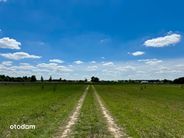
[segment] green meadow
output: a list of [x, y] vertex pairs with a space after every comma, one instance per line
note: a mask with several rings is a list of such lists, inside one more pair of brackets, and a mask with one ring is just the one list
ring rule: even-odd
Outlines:
[[99, 94], [102, 98], [105, 105], [110, 111], [112, 115], [116, 120], [117, 123], [122, 127], [123, 127], [128, 135], [134, 138], [138, 138], [143, 137], [148, 138], [152, 137], [157, 138], [170, 138], [177, 137], [179, 138], [184, 137], [184, 90], [183, 86], [177, 85], [156, 85], [158, 84], [153, 85], [149, 84], [145, 85], [138, 85], [97, 85], [95, 86]]
[[[55, 132], [59, 125], [61, 125], [66, 119], [85, 89], [85, 85], [78, 85], [56, 84], [8, 84], [6, 85], [1, 83], [0, 88], [0, 137], [4, 138], [8, 137], [13, 138], [23, 138], [27, 137], [32, 138], [44, 138], [51, 137]], [[22, 124], [35, 125], [36, 127], [35, 129], [31, 129], [27, 130], [23, 129], [22, 130], [18, 129], [10, 129], [10, 125], [14, 125], [12, 124], [17, 124], [21, 125]]]
[[[180, 138], [184, 136], [184, 89], [182, 85], [170, 85], [162, 84], [164, 85], [154, 84], [119, 84], [115, 85], [111, 84], [105, 85], [97, 85], [96, 83], [95, 87], [103, 103], [108, 110], [117, 125], [120, 126], [127, 135], [134, 138], [171, 138], [176, 137]], [[0, 138], [51, 138], [56, 134], [60, 126], [65, 126], [69, 117], [72, 113], [87, 86], [83, 84], [54, 84], [49, 83], [39, 84], [18, 84], [0, 84]], [[80, 111], [77, 121], [72, 128], [72, 132], [70, 136], [78, 138], [83, 137], [100, 138], [113, 137], [108, 130], [107, 123], [99, 107], [99, 105], [93, 91], [92, 86], [90, 86]], [[20, 124], [36, 125], [35, 129], [24, 130], [18, 129], [10, 129], [10, 126], [15, 124]]]

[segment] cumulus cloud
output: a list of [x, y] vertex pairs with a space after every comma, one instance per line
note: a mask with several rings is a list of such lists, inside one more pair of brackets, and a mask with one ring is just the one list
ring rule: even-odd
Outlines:
[[102, 64], [104, 65], [102, 66], [111, 66], [115, 64], [112, 62], [107, 62]]
[[0, 40], [0, 48], [13, 49], [20, 49], [21, 43], [16, 40], [12, 38], [6, 37], [2, 38]]
[[37, 67], [33, 67], [35, 66], [28, 64], [30, 63], [20, 63], [20, 65], [18, 66], [12, 66], [11, 69], [20, 70], [24, 70], [22, 71], [28, 70], [32, 70], [36, 68]]
[[58, 64], [56, 63], [41, 63], [37, 65], [37, 67], [49, 69], [55, 69], [56, 66], [57, 68]]
[[64, 61], [59, 59], [50, 59], [49, 62], [56, 63], [64, 63]]
[[126, 72], [127, 71], [134, 71], [136, 68], [133, 66], [129, 65], [125, 65], [123, 66], [117, 66], [115, 69], [115, 70], [120, 71]]
[[84, 62], [82, 61], [78, 60], [73, 62], [76, 64], [82, 64]]
[[145, 54], [145, 52], [141, 51], [137, 51], [132, 53], [127, 53], [133, 56], [141, 56]]
[[42, 69], [45, 69], [49, 71], [63, 72], [70, 72], [73, 70], [65, 66], [61, 66], [56, 63], [41, 63], [36, 66]]
[[145, 59], [141, 60], [137, 60], [140, 62], [144, 62], [145, 64], [152, 65], [156, 65], [163, 62], [162, 60], [154, 59]]
[[8, 59], [17, 60], [29, 58], [34, 59], [42, 58], [40, 56], [32, 55], [29, 54], [24, 52], [17, 52], [13, 53], [1, 53], [0, 56], [4, 57]]
[[96, 66], [88, 66], [87, 69], [87, 71], [96, 71], [98, 67]]
[[151, 39], [144, 42], [144, 45], [148, 47], [163, 47], [168, 46], [172, 44], [176, 44], [176, 43], [180, 42], [181, 38], [181, 35], [179, 34], [169, 34], [163, 37], [160, 37]]
[[7, 66], [11, 66], [12, 65], [12, 61], [4, 61], [0, 64]]
[[25, 66], [29, 66], [31, 64], [27, 63], [20, 63], [20, 65]]
[[[113, 62], [113, 66], [105, 66], [100, 62], [95, 63], [97, 64], [91, 64], [90, 62], [86, 62], [80, 65], [75, 64], [75, 63], [71, 65], [73, 66], [67, 65], [60, 66], [62, 65], [55, 63], [40, 63], [36, 65], [29, 63], [19, 63], [21, 64], [7, 66], [1, 62], [0, 65], [0, 70], [1, 74], [3, 74], [11, 76], [30, 76], [34, 74], [39, 78], [43, 75], [44, 79], [49, 78], [50, 74], [53, 78], [57, 78], [57, 79], [61, 77], [67, 79], [82, 79], [86, 78], [90, 79], [91, 76], [96, 76], [100, 78], [101, 80], [105, 80], [109, 79], [111, 80], [136, 79], [174, 79], [183, 75], [184, 69], [184, 59], [165, 60], [153, 59], [144, 59], [142, 60], [135, 61], [117, 62]], [[154, 67], [151, 65], [155, 65]]]

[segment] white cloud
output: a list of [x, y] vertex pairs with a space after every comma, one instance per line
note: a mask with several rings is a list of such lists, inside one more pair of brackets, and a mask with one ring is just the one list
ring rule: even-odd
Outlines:
[[3, 37], [5, 38], [1, 38], [0, 41], [0, 48], [14, 49], [20, 49], [21, 43], [14, 39], [7, 37]]
[[12, 61], [4, 61], [0, 64], [7, 66], [11, 66], [12, 65]]
[[50, 59], [49, 62], [58, 63], [64, 63], [64, 61], [59, 59]]
[[130, 65], [126, 65], [122, 66], [117, 66], [115, 69], [119, 71], [134, 71], [135, 69], [135, 67]]
[[96, 66], [88, 66], [87, 69], [89, 71], [96, 71], [98, 67]]
[[29, 66], [31, 64], [27, 63], [20, 63], [21, 66]]
[[[36, 75], [38, 79], [43, 75], [44, 79], [48, 79], [50, 75], [54, 78], [59, 78], [61, 77], [67, 79], [82, 79], [86, 78], [90, 79], [91, 76], [96, 76], [100, 78], [102, 80], [108, 80], [108, 79], [112, 80], [137, 79], [175, 79], [175, 78], [183, 76], [184, 68], [183, 69], [184, 63], [184, 59], [165, 60], [153, 59], [142, 59], [144, 60], [135, 61], [117, 62], [113, 62], [113, 66], [105, 66], [100, 62], [98, 62], [94, 65], [89, 62], [86, 62], [80, 65], [72, 64], [72, 66], [67, 65], [65, 66], [60, 66], [60, 64], [54, 63], [40, 63], [36, 65], [34, 65], [30, 63], [21, 63], [15, 66], [13, 65], [7, 66], [0, 63], [0, 70], [1, 74], [3, 74], [11, 76], [27, 76]], [[155, 66], [154, 67], [151, 65], [155, 64]]]
[[184, 64], [180, 64], [176, 65], [176, 67], [183, 67], [184, 69]]
[[176, 43], [180, 42], [181, 38], [181, 35], [179, 34], [169, 34], [163, 37], [160, 37], [151, 39], [144, 42], [144, 45], [148, 47], [163, 47], [168, 46], [172, 44], [176, 44]]
[[156, 65], [163, 62], [162, 60], [154, 59], [145, 59], [141, 60], [137, 60], [140, 62], [144, 62], [145, 64], [152, 65]]
[[112, 62], [107, 62], [102, 64], [105, 66], [111, 66], [115, 64]]
[[40, 56], [32, 55], [29, 54], [24, 52], [16, 52], [14, 53], [1, 53], [0, 56], [10, 59], [14, 60], [18, 60], [28, 58], [36, 59], [41, 58]]
[[96, 61], [92, 61], [89, 63], [94, 64], [96, 63]]
[[64, 72], [73, 72], [73, 70], [65, 66], [58, 66], [58, 67], [56, 71], [63, 73]]
[[130, 54], [134, 56], [141, 56], [145, 54], [145, 52], [141, 51], [135, 51], [137, 52], [129, 53]]
[[48, 69], [54, 69], [59, 65], [56, 63], [41, 63], [36, 66], [38, 67]]
[[22, 63], [18, 66], [12, 66], [11, 69], [20, 70], [24, 70], [22, 71], [27, 70], [31, 70], [37, 68], [27, 63]]
[[62, 72], [69, 72], [73, 71], [73, 70], [65, 66], [61, 66], [56, 63], [41, 63], [37, 65], [38, 68], [45, 69], [49, 71]]
[[78, 60], [73, 62], [76, 64], [82, 64], [84, 62], [82, 61]]

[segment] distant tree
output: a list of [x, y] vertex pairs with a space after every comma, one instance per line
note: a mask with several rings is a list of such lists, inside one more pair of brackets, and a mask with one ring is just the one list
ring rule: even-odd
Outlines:
[[21, 77], [17, 77], [16, 80], [18, 82], [23, 82], [23, 78]]
[[5, 79], [5, 75], [0, 75], [0, 81], [4, 81]]
[[182, 78], [178, 78], [173, 81], [173, 83], [178, 84], [184, 84], [184, 77], [180, 77]]
[[35, 75], [32, 75], [31, 78], [31, 82], [35, 82], [37, 80]]
[[87, 82], [88, 81], [86, 77], [84, 81], [85, 82]]
[[99, 82], [99, 78], [97, 77], [93, 77], [95, 76], [91, 77], [91, 82]]
[[7, 76], [6, 76], [4, 81], [11, 81], [11, 77]]
[[163, 83], [172, 83], [172, 81], [170, 80], [165, 79], [164, 78]]
[[44, 80], [42, 75], [41, 78], [41, 82], [45, 81]]
[[50, 76], [49, 80], [51, 83], [52, 80], [52, 76]]
[[36, 81], [36, 76], [34, 75], [30, 77], [25, 76], [21, 77], [13, 77], [2, 75], [0, 75], [0, 81], [13, 82], [31, 82], [29, 81], [33, 82]]
[[59, 81], [62, 81], [62, 78], [59, 78]]
[[23, 81], [25, 81], [23, 82], [28, 81], [28, 77], [27, 76], [23, 76]]

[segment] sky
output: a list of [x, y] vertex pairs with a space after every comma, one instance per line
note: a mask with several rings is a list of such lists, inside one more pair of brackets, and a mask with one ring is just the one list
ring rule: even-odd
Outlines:
[[103, 80], [145, 79], [173, 79], [184, 76], [184, 15], [183, 0], [141, 0], [137, 1], [133, 0], [54, 0], [0, 0], [0, 74], [3, 74], [16, 77], [19, 76], [26, 76], [36, 75], [39, 80], [42, 75], [46, 80], [50, 75], [54, 78], [73, 79], [90, 79], [91, 76], [96, 76]]

